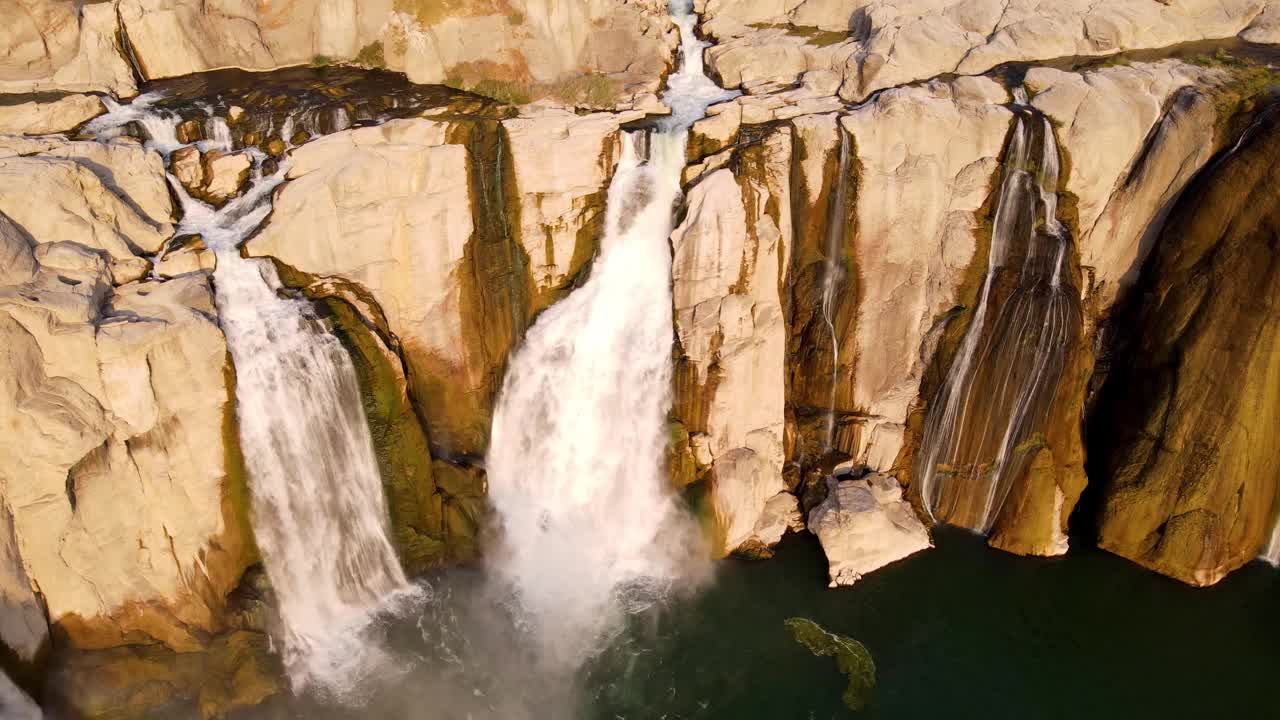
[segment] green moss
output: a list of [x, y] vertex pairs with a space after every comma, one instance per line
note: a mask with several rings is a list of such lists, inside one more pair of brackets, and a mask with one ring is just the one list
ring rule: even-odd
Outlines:
[[372, 68], [386, 68], [386, 63], [384, 49], [383, 45], [381, 41], [376, 41], [363, 47], [358, 53], [354, 59], [357, 64]]
[[784, 621], [796, 640], [816, 656], [835, 656], [840, 672], [849, 677], [849, 684], [842, 696], [844, 704], [852, 710], [860, 710], [865, 707], [876, 684], [876, 669], [874, 661], [868, 649], [857, 641], [847, 637], [828, 632], [810, 619], [794, 617]]
[[236, 409], [236, 396], [237, 378], [229, 353], [224, 366], [224, 379], [229, 397], [224, 407], [222, 434], [225, 473], [224, 494], [228, 524], [240, 530], [239, 538], [245, 554], [243, 560], [245, 567], [260, 557], [253, 532], [251, 502], [247, 468], [240, 443], [239, 427]]
[[311, 64], [313, 66], [325, 66], [334, 64], [335, 60], [327, 55], [318, 54], [312, 57]]
[[532, 92], [528, 83], [520, 81], [491, 78], [484, 78], [468, 84], [461, 76], [452, 75], [445, 79], [445, 85], [456, 89], [462, 90], [493, 99], [506, 104], [515, 105], [529, 104], [532, 100]]
[[806, 26], [798, 26], [780, 23], [753, 23], [750, 27], [761, 29], [777, 28], [786, 30], [788, 35], [805, 39], [807, 45], [823, 48], [831, 46], [847, 41], [850, 36], [847, 32], [827, 31], [816, 27]]
[[1220, 69], [1230, 73], [1230, 79], [1225, 83], [1211, 87], [1208, 91], [1214, 102], [1218, 117], [1218, 134], [1221, 135], [1227, 123], [1240, 112], [1247, 112], [1254, 109], [1254, 102], [1258, 97], [1280, 85], [1280, 70], [1252, 59], [1236, 57], [1224, 49], [1218, 49], [1215, 53], [1196, 56], [1189, 61], [1199, 66]]
[[621, 87], [619, 83], [607, 75], [600, 73], [591, 73], [557, 82], [547, 87], [547, 94], [566, 105], [595, 108], [607, 108], [615, 105], [621, 93]]
[[406, 572], [413, 574], [439, 564], [444, 560], [446, 547], [441, 536], [441, 518], [435, 507], [431, 455], [427, 439], [399, 383], [399, 374], [378, 343], [374, 330], [366, 326], [360, 314], [346, 300], [330, 296], [318, 300], [326, 309], [335, 334], [347, 349], [360, 378], [361, 394], [388, 501], [392, 527]]

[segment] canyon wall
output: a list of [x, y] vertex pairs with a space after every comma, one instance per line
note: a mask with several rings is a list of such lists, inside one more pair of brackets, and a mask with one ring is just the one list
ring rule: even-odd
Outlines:
[[[865, 0], [706, 1], [703, 30], [716, 41], [708, 61], [723, 83], [746, 91], [692, 127], [672, 249], [674, 399], [670, 475], [703, 516], [717, 552], [765, 556], [788, 529], [811, 528], [827, 550], [835, 585], [930, 546], [916, 465], [928, 416], [976, 313], [1016, 117], [1046, 118], [1063, 166], [1054, 194], [1067, 232], [1082, 321], [1030, 466], [1016, 478], [990, 530], [991, 545], [1024, 555], [1065, 553], [1072, 511], [1094, 492], [1102, 547], [1189, 583], [1210, 585], [1257, 554], [1276, 516], [1275, 375], [1271, 171], [1276, 133], [1266, 66], [1221, 55], [1067, 60], [1217, 37], [1271, 42], [1280, 13], [1264, 1], [1065, 3], [1045, 15], [1028, 3], [922, 3], [913, 11]], [[270, 5], [134, 0], [87, 4], [9, 0], [22, 8], [0, 59], [0, 354], [0, 447], [0, 639], [19, 663], [38, 663], [52, 643], [152, 661], [159, 651], [222, 653], [162, 681], [175, 688], [210, 668], [231, 673], [238, 657], [266, 668], [262, 612], [264, 598], [236, 424], [235, 374], [213, 300], [212, 255], [197, 236], [174, 237], [177, 218], [161, 155], [128, 136], [102, 142], [58, 136], [104, 110], [102, 95], [134, 96], [152, 80], [231, 66], [258, 69], [343, 60], [405, 71], [411, 80], [467, 86], [524, 107], [460, 96], [395, 115], [358, 82], [318, 86], [356, 119], [288, 134], [272, 101], [216, 104], [239, 152], [252, 146], [289, 164], [270, 219], [242, 252], [274, 261], [289, 292], [309, 299], [356, 364], [402, 565], [412, 573], [476, 557], [487, 515], [485, 461], [493, 409], [510, 356], [534, 319], [590, 276], [624, 128], [643, 121], [660, 84], [676, 41], [661, 2], [519, 0], [450, 4], [297, 1]], [[189, 167], [206, 189], [218, 157], [240, 157], [218, 194], [231, 197], [243, 185], [245, 156], [212, 150]], [[572, 81], [606, 75], [608, 93]], [[559, 108], [525, 102], [544, 92]]]

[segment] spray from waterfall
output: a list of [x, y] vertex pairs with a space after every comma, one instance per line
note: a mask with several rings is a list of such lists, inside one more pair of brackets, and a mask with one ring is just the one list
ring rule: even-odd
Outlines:
[[839, 367], [839, 343], [834, 324], [837, 289], [844, 278], [843, 259], [842, 255], [845, 238], [845, 224], [848, 202], [848, 174], [850, 169], [851, 153], [848, 135], [837, 122], [836, 127], [840, 137], [839, 167], [835, 194], [830, 207], [827, 226], [821, 309], [824, 322], [829, 332], [832, 352], [829, 401], [825, 429], [825, 451], [833, 449], [835, 429], [835, 409]]
[[[198, 234], [217, 257], [214, 279], [217, 309], [236, 372], [236, 408], [241, 446], [249, 473], [255, 536], [280, 609], [280, 650], [295, 691], [309, 688], [342, 698], [382, 664], [382, 649], [367, 636], [379, 613], [414, 597], [400, 566], [386, 529], [387, 508], [354, 368], [344, 348], [318, 318], [309, 302], [287, 296], [271, 262], [240, 257], [239, 247], [270, 214], [272, 191], [285, 179], [286, 166], [264, 175], [264, 153], [250, 148], [255, 173], [248, 190], [218, 209], [192, 198], [172, 174], [168, 179], [183, 208], [177, 235]], [[148, 146], [167, 156], [181, 145], [176, 136], [177, 115], [152, 107], [159, 97], [145, 94], [129, 106], [107, 102], [110, 112], [85, 128], [103, 140], [119, 135], [127, 123], [138, 122], [148, 136]], [[231, 149], [225, 124], [208, 123], [213, 130], [210, 145]]]
[[511, 362], [495, 412], [488, 468], [491, 500], [501, 524], [500, 546], [488, 561], [493, 580], [511, 596], [542, 661], [553, 667], [576, 668], [604, 643], [625, 614], [657, 603], [677, 584], [707, 564], [695, 524], [673, 496], [663, 467], [671, 396], [672, 297], [669, 236], [673, 228], [688, 128], [712, 103], [730, 97], [702, 72], [703, 43], [696, 38], [690, 3], [686, 0], [670, 6], [682, 37], [680, 70], [671, 77], [664, 99], [673, 112], [653, 133], [627, 133], [607, 199], [606, 230], [588, 282], [540, 316]]
[[1026, 93], [1020, 87], [1015, 93], [1017, 117], [1004, 162], [1004, 173], [993, 226], [988, 265], [973, 316], [939, 392], [930, 406], [916, 470], [925, 506], [933, 519], [989, 533], [1014, 482], [1023, 475], [1045, 441], [1044, 434], [1069, 351], [1081, 329], [1078, 294], [1068, 271], [1071, 235], [1057, 216], [1059, 157], [1053, 130], [1047, 120], [1026, 108]]

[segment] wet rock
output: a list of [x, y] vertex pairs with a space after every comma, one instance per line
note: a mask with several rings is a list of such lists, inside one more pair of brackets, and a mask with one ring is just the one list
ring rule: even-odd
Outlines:
[[230, 153], [214, 150], [205, 154], [200, 161], [203, 171], [202, 196], [216, 205], [220, 205], [230, 198], [238, 194], [247, 182], [252, 161], [247, 153]]
[[182, 238], [175, 238], [161, 256], [154, 269], [154, 274], [163, 279], [169, 279], [192, 272], [205, 271], [212, 272], [216, 267], [217, 259], [213, 251], [207, 248], [199, 235]]

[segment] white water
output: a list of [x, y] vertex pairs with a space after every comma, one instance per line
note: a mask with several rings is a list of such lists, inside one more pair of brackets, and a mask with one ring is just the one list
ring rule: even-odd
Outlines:
[[[279, 649], [295, 691], [308, 688], [342, 698], [375, 671], [384, 671], [382, 649], [366, 635], [379, 612], [413, 597], [388, 536], [382, 484], [360, 396], [357, 376], [345, 349], [324, 327], [308, 302], [287, 297], [270, 262], [240, 257], [239, 247], [270, 214], [272, 190], [284, 180], [286, 165], [268, 177], [258, 171], [263, 155], [254, 150], [255, 176], [248, 190], [218, 210], [190, 197], [173, 175], [168, 178], [182, 206], [182, 218], [175, 234], [199, 234], [218, 258], [214, 278], [218, 313], [234, 363], [240, 441], [249, 474], [255, 536], [279, 606]], [[115, 106], [89, 129], [104, 139], [120, 134], [123, 123], [138, 121], [150, 136], [149, 146], [167, 155], [180, 146], [174, 133], [177, 116], [149, 109], [156, 97], [144, 96], [143, 107]], [[230, 142], [215, 131], [214, 143]]]
[[0, 670], [0, 717], [4, 720], [40, 720], [43, 716], [41, 711], [34, 701], [23, 692], [4, 672]]
[[848, 186], [847, 177], [850, 167], [851, 154], [847, 134], [837, 121], [836, 128], [840, 136], [840, 152], [837, 185], [828, 219], [825, 266], [824, 270], [821, 309], [823, 318], [829, 332], [832, 352], [829, 404], [825, 429], [825, 450], [830, 451], [834, 443], [836, 393], [839, 368], [839, 344], [834, 325], [836, 288], [843, 279], [842, 253], [845, 236], [845, 222], [848, 199]]
[[672, 230], [688, 127], [711, 103], [730, 96], [702, 74], [702, 44], [694, 35], [695, 18], [686, 2], [671, 5], [682, 34], [682, 62], [664, 99], [674, 112], [648, 140], [648, 162], [642, 162], [643, 134], [626, 135], [622, 156], [609, 189], [606, 230], [588, 282], [540, 316], [512, 361], [496, 408], [487, 465], [491, 500], [501, 523], [500, 546], [488, 562], [499, 588], [510, 592], [543, 660], [553, 667], [575, 668], [606, 640], [624, 614], [660, 601], [676, 584], [697, 574], [708, 563], [694, 523], [674, 498], [664, 466], [671, 393], [672, 316], [670, 234]]
[[1275, 522], [1269, 541], [1264, 548], [1260, 557], [1267, 562], [1276, 567], [1280, 567], [1280, 517]]
[[[1030, 173], [1029, 121], [1019, 116], [1005, 161], [1006, 170], [994, 222], [988, 267], [973, 318], [929, 416], [918, 462], [921, 492], [927, 512], [936, 520], [944, 483], [971, 483], [951, 493], [981, 497], [978, 512], [947, 510], [944, 519], [989, 533], [1017, 474], [1024, 470], [1029, 450], [1021, 445], [1042, 429], [1063, 368], [1065, 349], [1075, 330], [1074, 288], [1063, 286], [1070, 237], [1057, 215], [1059, 156], [1051, 125], [1041, 117], [1041, 152], [1034, 177]], [[1001, 306], [990, 329], [986, 328], [994, 282], [1006, 271], [1015, 243], [1026, 246], [1017, 286]], [[1014, 94], [1019, 105], [1027, 101], [1021, 87]], [[1026, 227], [1028, 213], [1043, 222]], [[1028, 205], [1038, 199], [1039, 209]], [[994, 447], [994, 456], [985, 454]]]

